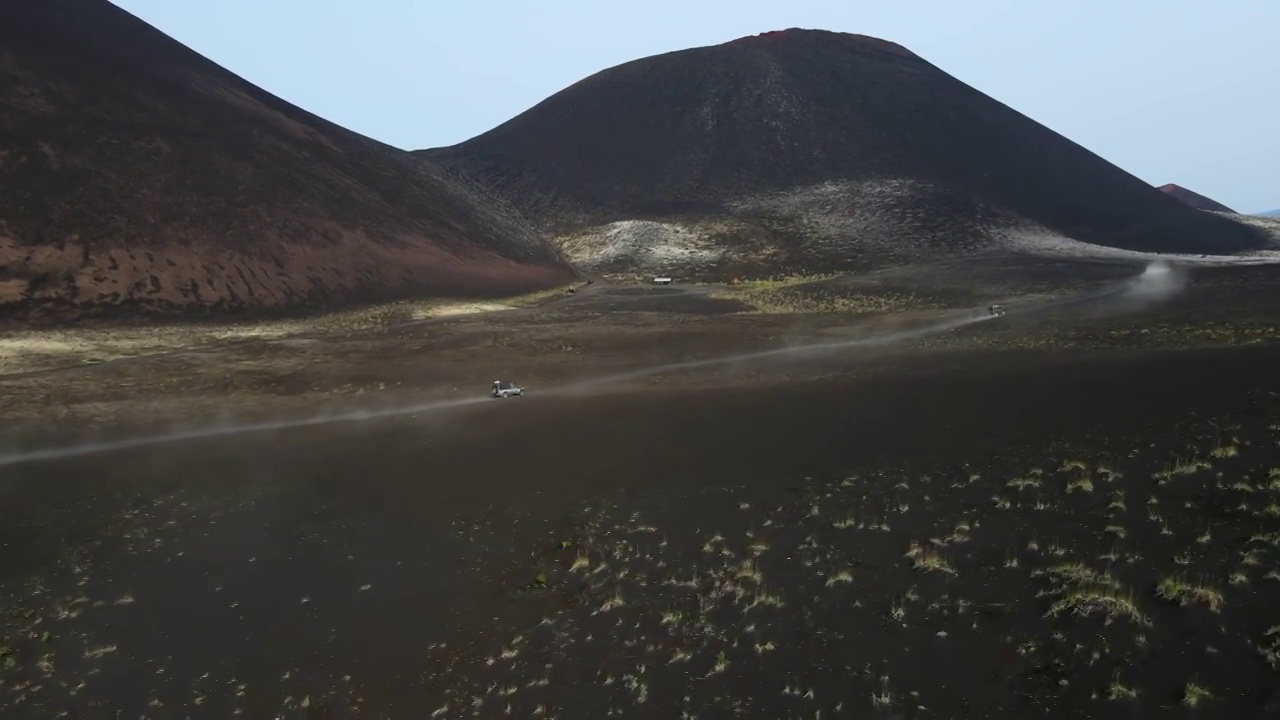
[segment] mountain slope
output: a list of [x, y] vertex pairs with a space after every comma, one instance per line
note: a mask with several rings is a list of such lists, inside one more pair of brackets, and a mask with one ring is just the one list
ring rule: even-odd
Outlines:
[[1173, 197], [1198, 210], [1236, 214], [1234, 210], [1209, 198], [1174, 184], [1165, 184], [1156, 189]]
[[421, 295], [517, 293], [561, 283], [573, 274], [543, 237], [516, 213], [479, 190], [402, 151], [342, 129], [254, 87], [104, 0], [9, 0], [0, 6], [0, 316], [29, 320], [114, 315], [186, 314], [219, 311], [288, 310]]
[[897, 44], [857, 35], [793, 29], [633, 61], [592, 75], [486, 133], [455, 146], [419, 151], [418, 155], [468, 174], [507, 198], [556, 237], [571, 258], [594, 270], [668, 269], [689, 274], [779, 269], [845, 268], [908, 261], [929, 253], [1007, 245], [1018, 235], [1069, 235], [1076, 239], [1138, 250], [1228, 252], [1262, 244], [1252, 229], [1191, 209], [1070, 141], [962, 83]]
[[1273, 210], [1259, 213], [1257, 214], [1264, 217], [1280, 217], [1280, 209]]

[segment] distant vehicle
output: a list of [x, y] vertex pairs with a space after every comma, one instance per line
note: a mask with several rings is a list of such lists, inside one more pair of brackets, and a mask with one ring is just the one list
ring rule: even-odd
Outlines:
[[508, 381], [494, 380], [491, 391], [491, 397], [501, 399], [515, 396], [519, 397], [523, 395], [523, 388], [515, 385]]
[[1004, 308], [998, 304], [994, 304], [988, 307], [988, 314], [991, 316], [1001, 316], [1005, 314]]
[[668, 277], [655, 277], [653, 280], [654, 283], [660, 285], [670, 285], [672, 282], [672, 278]]

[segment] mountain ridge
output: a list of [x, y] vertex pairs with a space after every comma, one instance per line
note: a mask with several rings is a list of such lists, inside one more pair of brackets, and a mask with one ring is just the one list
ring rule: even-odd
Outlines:
[[1173, 183], [1168, 183], [1157, 188], [1158, 190], [1178, 199], [1196, 209], [1215, 212], [1238, 214], [1236, 211], [1212, 199]]

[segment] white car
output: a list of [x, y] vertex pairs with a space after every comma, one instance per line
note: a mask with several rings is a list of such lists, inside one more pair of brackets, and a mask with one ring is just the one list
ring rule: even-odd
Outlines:
[[514, 396], [518, 397], [523, 395], [523, 388], [519, 387], [508, 381], [503, 381], [495, 380], [492, 385], [491, 396], [495, 398], [503, 399]]

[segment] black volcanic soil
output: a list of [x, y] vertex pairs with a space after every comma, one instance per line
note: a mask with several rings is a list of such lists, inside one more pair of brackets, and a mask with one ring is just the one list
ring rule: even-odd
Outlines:
[[1236, 214], [1234, 210], [1216, 201], [1175, 184], [1170, 183], [1161, 186], [1157, 189], [1173, 197], [1198, 210], [1228, 213]]
[[502, 203], [399, 150], [352, 133], [286, 103], [208, 61], [105, 0], [13, 0], [0, 7], [0, 314], [38, 322], [101, 315], [165, 315], [318, 308], [407, 297], [515, 294], [566, 283], [574, 275], [542, 237]]
[[[668, 218], [691, 222], [700, 218], [753, 215], [733, 204], [763, 193], [802, 191], [827, 182], [846, 186], [811, 212], [844, 217], [862, 225], [842, 239], [847, 256], [873, 235], [902, 241], [928, 231], [938, 246], [974, 240], [970, 236], [1034, 224], [1085, 241], [1149, 251], [1230, 252], [1265, 244], [1259, 232], [1226, 219], [1198, 213], [1074, 143], [970, 87], [898, 45], [858, 35], [795, 29], [635, 60], [585, 78], [494, 129], [456, 146], [420, 151], [419, 156], [476, 177], [557, 234], [618, 220]], [[784, 236], [770, 240], [779, 247], [795, 240]]]
[[[1274, 606], [1280, 599], [1280, 384], [1273, 371], [1280, 348], [1252, 330], [1275, 327], [1274, 268], [1197, 273], [1184, 301], [1112, 317], [1067, 304], [1032, 319], [1033, 296], [1008, 301], [1010, 315], [946, 335], [958, 348], [886, 347], [801, 363], [706, 366], [576, 393], [565, 388], [591, 377], [899, 325], [917, 316], [739, 314], [691, 289], [593, 287], [533, 310], [441, 320], [355, 334], [240, 344], [184, 358], [158, 357], [45, 375], [0, 377], [5, 406], [37, 427], [57, 407], [68, 419], [44, 444], [127, 434], [131, 426], [189, 416], [206, 395], [245, 410], [265, 401], [301, 418], [330, 399], [370, 408], [430, 400], [432, 391], [475, 402], [452, 410], [243, 433], [0, 466], [0, 598], [0, 700], [6, 717], [223, 716], [267, 717], [484, 717], [539, 714], [544, 717], [763, 716], [1012, 717], [1257, 716], [1276, 701]], [[529, 386], [528, 397], [494, 402], [482, 395], [495, 372]], [[1204, 326], [1231, 329], [1202, 339]]]

